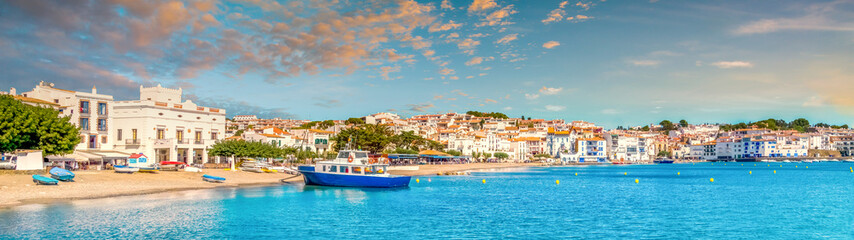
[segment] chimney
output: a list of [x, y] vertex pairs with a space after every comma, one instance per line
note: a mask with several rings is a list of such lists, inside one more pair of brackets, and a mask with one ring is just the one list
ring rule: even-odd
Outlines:
[[12, 88], [10, 88], [9, 94], [13, 96], [17, 95], [16, 94], [16, 90], [13, 86]]
[[97, 94], [97, 89], [93, 84], [92, 92], [93, 94]]

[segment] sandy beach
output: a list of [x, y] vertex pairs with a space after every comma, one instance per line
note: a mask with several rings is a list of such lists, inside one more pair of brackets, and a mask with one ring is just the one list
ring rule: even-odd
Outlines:
[[[295, 183], [299, 183], [303, 181], [301, 176], [278, 173], [256, 173], [237, 171], [228, 171], [220, 169], [205, 169], [203, 173], [163, 171], [156, 173], [119, 174], [112, 171], [84, 171], [76, 172], [75, 182], [62, 182], [58, 185], [54, 186], [34, 185], [30, 174], [8, 174], [0, 175], [0, 208], [5, 208], [29, 204], [34, 204], [76, 200], [147, 194], [164, 192], [214, 188], [223, 187], [238, 187], [272, 185]], [[514, 167], [535, 166], [539, 164], [521, 163], [474, 163], [470, 164], [432, 165], [421, 165], [418, 170], [389, 170], [391, 174], [412, 176], [421, 175], [434, 175], [438, 173]], [[227, 183], [210, 183], [200, 180], [204, 173], [227, 178]]]

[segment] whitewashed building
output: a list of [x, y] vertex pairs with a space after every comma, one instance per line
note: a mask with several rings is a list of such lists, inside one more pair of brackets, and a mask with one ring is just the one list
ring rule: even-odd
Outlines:
[[115, 149], [123, 152], [136, 153], [142, 153], [152, 158], [157, 162], [166, 161], [176, 161], [188, 163], [208, 163], [207, 149], [216, 142], [224, 138], [226, 116], [225, 110], [207, 107], [199, 106], [189, 100], [182, 101], [182, 89], [170, 89], [159, 86], [147, 88], [140, 86], [140, 99], [131, 101], [116, 101], [113, 105], [113, 119], [114, 125], [111, 130], [115, 137]]
[[111, 119], [113, 100], [113, 96], [109, 95], [99, 94], [94, 86], [91, 92], [80, 92], [55, 88], [53, 83], [46, 83], [42, 81], [31, 91], [22, 93], [21, 97], [32, 98], [41, 100], [59, 105], [61, 116], [70, 116], [71, 123], [80, 128], [81, 142], [76, 148], [76, 150], [110, 150], [115, 141], [108, 134], [113, 128]]

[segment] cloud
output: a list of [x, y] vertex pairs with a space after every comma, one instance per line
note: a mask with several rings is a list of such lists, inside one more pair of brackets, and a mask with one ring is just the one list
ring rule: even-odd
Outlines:
[[567, 21], [578, 22], [582, 22], [594, 18], [589, 16], [583, 15], [577, 15], [575, 16], [570, 16], [566, 18]]
[[435, 107], [435, 105], [431, 103], [422, 103], [418, 104], [407, 104], [408, 109], [407, 110], [415, 112], [424, 112], [429, 109]]
[[561, 111], [565, 110], [566, 107], [565, 106], [553, 105], [546, 105], [545, 108], [546, 110], [551, 111], [558, 112], [556, 111]]
[[540, 95], [538, 94], [530, 94], [526, 93], [525, 96], [526, 99], [530, 100], [534, 100], [540, 97]]
[[497, 101], [492, 99], [487, 99], [489, 98], [485, 99], [484, 98], [484, 102], [489, 104], [490, 103], [497, 103]]
[[[805, 8], [806, 14], [800, 17], [786, 18], [763, 19], [751, 22], [737, 28], [732, 32], [743, 35], [771, 33], [781, 31], [842, 31], [849, 32], [854, 31], [854, 21], [850, 18], [851, 12], [842, 9], [848, 9], [852, 6], [851, 1], [833, 1], [831, 2], [813, 4]], [[848, 8], [837, 5], [847, 5]], [[844, 21], [837, 21], [840, 19], [844, 19]]]
[[399, 72], [400, 70], [400, 66], [382, 66], [384, 67], [380, 67], [380, 69], [381, 75], [383, 80], [392, 80], [391, 76], [390, 78], [389, 75], [390, 73]]
[[493, 12], [481, 20], [483, 21], [475, 25], [477, 26], [475, 27], [503, 25], [508, 25], [513, 23], [506, 21], [509, 16], [518, 12], [514, 8], [512, 4], [507, 6]]
[[439, 70], [439, 73], [442, 75], [450, 75], [455, 73], [456, 72], [452, 69], [447, 68], [443, 68]]
[[578, 2], [574, 5], [579, 7], [585, 11], [589, 10], [591, 6], [595, 5], [591, 2], [586, 3]]
[[819, 97], [815, 96], [812, 96], [806, 101], [801, 105], [804, 107], [817, 107], [824, 106], [825, 104], [823, 99]]
[[564, 89], [562, 88], [551, 88], [543, 86], [539, 91], [541, 94], [546, 95], [554, 95], [559, 93]]
[[548, 24], [554, 22], [558, 22], [562, 20], [563, 20], [565, 14], [566, 14], [565, 10], [561, 9], [553, 9], [547, 16], [547, 18], [542, 20], [541, 22], [545, 24]]
[[474, 40], [469, 38], [462, 41], [461, 41], [457, 44], [459, 49], [472, 49], [479, 45], [480, 43], [480, 41]]
[[441, 3], [441, 9], [447, 9], [452, 10], [455, 8], [451, 5], [450, 0], [443, 0]]
[[463, 92], [462, 90], [456, 89], [457, 90], [453, 90], [450, 92], [455, 93], [461, 96], [469, 96], [468, 94]]
[[654, 60], [630, 60], [629, 62], [634, 65], [639, 66], [658, 66], [660, 63], [660, 61]]
[[431, 32], [445, 31], [459, 28], [464, 24], [460, 23], [456, 23], [452, 20], [450, 20], [449, 23], [445, 24], [441, 24], [437, 22], [429, 27], [428, 31]]
[[341, 106], [341, 102], [338, 100], [330, 99], [326, 99], [318, 98], [319, 102], [314, 103], [313, 105], [324, 108], [336, 108], [340, 106]]
[[722, 69], [737, 68], [752, 68], [753, 64], [749, 62], [743, 61], [718, 61], [720, 62], [716, 62], [709, 64], [715, 66]]
[[495, 41], [496, 44], [508, 44], [513, 41], [517, 39], [518, 35], [518, 34], [513, 33], [515, 34], [509, 34]]
[[614, 109], [604, 109], [600, 111], [602, 112], [600, 113], [610, 115], [619, 114], [619, 111], [618, 111]]
[[560, 45], [560, 43], [556, 41], [550, 41], [545, 43], [541, 46], [544, 48], [549, 49], [556, 47]]
[[514, 109], [512, 107], [508, 106], [506, 107], [504, 107], [503, 110], [508, 111]]
[[269, 108], [256, 105], [240, 100], [236, 100], [230, 97], [220, 96], [212, 98], [202, 98], [193, 94], [187, 94], [185, 93], [183, 97], [184, 99], [192, 101], [200, 106], [204, 106], [225, 109], [228, 117], [232, 117], [236, 115], [256, 115], [260, 118], [272, 119], [272, 118], [295, 119], [299, 117], [295, 114], [287, 112], [287, 108], [277, 107]]
[[487, 10], [493, 8], [498, 7], [498, 4], [493, 0], [474, 0], [467, 10], [470, 12], [477, 12]]
[[473, 57], [473, 58], [466, 62], [465, 65], [469, 66], [481, 64], [483, 61], [487, 61], [495, 59], [492, 57], [482, 58], [484, 57]]

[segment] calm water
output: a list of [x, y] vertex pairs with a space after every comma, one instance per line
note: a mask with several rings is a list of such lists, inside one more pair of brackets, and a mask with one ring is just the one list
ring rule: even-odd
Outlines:
[[410, 188], [394, 190], [371, 190], [319, 187], [296, 185], [235, 189], [205, 190], [81, 201], [47, 205], [31, 205], [0, 211], [0, 238], [83, 238], [233, 239], [240, 238], [346, 238], [422, 239], [427, 238], [530, 238], [733, 239], [809, 239], [813, 238], [854, 239], [854, 173], [849, 172], [850, 163], [795, 163], [771, 164], [705, 163], [697, 164], [533, 168], [474, 173], [470, 176], [420, 177], [420, 184], [413, 178]]

